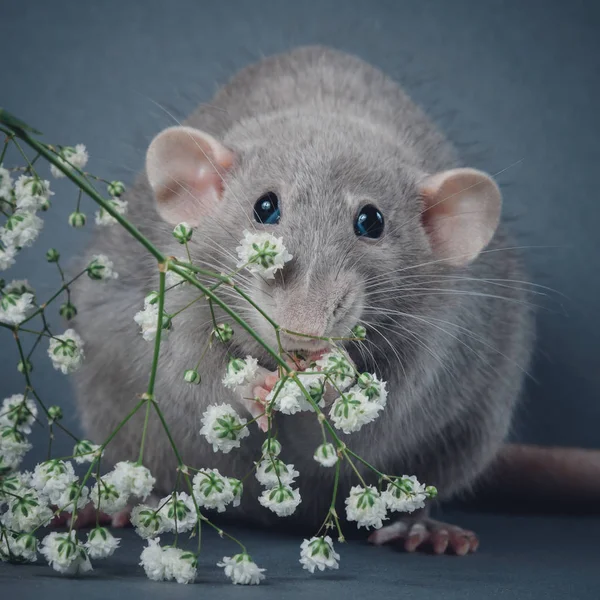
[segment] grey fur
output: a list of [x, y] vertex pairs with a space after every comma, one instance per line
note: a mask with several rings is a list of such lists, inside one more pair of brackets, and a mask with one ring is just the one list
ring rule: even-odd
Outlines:
[[[533, 330], [527, 295], [520, 285], [485, 280], [524, 280], [518, 258], [501, 228], [485, 252], [467, 268], [457, 269], [435, 259], [418, 216], [422, 208], [415, 185], [424, 175], [459, 165], [452, 147], [392, 80], [357, 58], [326, 48], [312, 47], [269, 58], [242, 71], [206, 106], [201, 106], [185, 123], [214, 135], [237, 154], [217, 215], [201, 223], [190, 246], [194, 261], [221, 270], [233, 267], [236, 244], [245, 228], [252, 228], [252, 207], [258, 196], [271, 189], [282, 198], [282, 222], [269, 230], [281, 236], [295, 259], [271, 285], [244, 275], [252, 296], [288, 328], [304, 323], [326, 323], [328, 335], [346, 335], [359, 317], [368, 327], [368, 342], [350, 349], [359, 367], [377, 372], [388, 384], [390, 395], [384, 416], [351, 436], [342, 436], [352, 449], [386, 473], [417, 475], [421, 481], [436, 485], [445, 499], [469, 488], [495, 457], [507, 433], [529, 361]], [[94, 441], [104, 440], [146, 389], [153, 345], [142, 341], [133, 318], [147, 292], [158, 287], [156, 262], [119, 227], [98, 230], [88, 254], [105, 253], [115, 260], [119, 281], [102, 284], [88, 280], [76, 289], [74, 300], [81, 314], [75, 326], [84, 339], [87, 361], [76, 378], [80, 413], [86, 430]], [[177, 318], [162, 351], [156, 395], [187, 463], [195, 467], [218, 467], [224, 474], [241, 477], [250, 470], [265, 436], [256, 429], [230, 454], [215, 453], [198, 433], [202, 412], [209, 403], [229, 402], [239, 407], [238, 399], [221, 385], [226, 355], [218, 346], [201, 363], [202, 384], [194, 387], [182, 381], [183, 371], [196, 363], [211, 326], [206, 306], [200, 302]], [[310, 457], [322, 438], [314, 414], [276, 418], [284, 458], [300, 471], [301, 506], [289, 521], [300, 521], [313, 527], [324, 518], [334, 470], [319, 467]], [[131, 220], [166, 253], [182, 256], [182, 249], [171, 236], [171, 227], [159, 220], [145, 175], [128, 193]], [[157, 477], [158, 492], [168, 492], [176, 482], [175, 459], [157, 420], [152, 416], [144, 462]], [[386, 235], [375, 244], [355, 238], [352, 227], [355, 211], [365, 199], [379, 206], [386, 218]], [[107, 449], [107, 462], [137, 458], [142, 417], [126, 428]], [[256, 502], [259, 484], [250, 476], [240, 510], [246, 519], [268, 523], [273, 515]], [[264, 352], [237, 328], [232, 350], [242, 356], [253, 354], [267, 367], [274, 368]], [[196, 292], [179, 288], [168, 294], [168, 309], [183, 306]], [[242, 313], [274, 346], [274, 336], [258, 314]], [[353, 477], [346, 471], [341, 482], [341, 500], [346, 496]]]

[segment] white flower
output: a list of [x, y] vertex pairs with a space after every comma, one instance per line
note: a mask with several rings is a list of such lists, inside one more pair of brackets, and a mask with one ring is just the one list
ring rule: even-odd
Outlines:
[[[290, 378], [278, 381], [266, 398], [266, 402], [276, 410], [284, 414], [292, 415], [300, 411], [314, 411], [312, 406], [305, 397], [302, 391], [294, 379]], [[312, 394], [309, 388], [313, 390], [322, 389], [323, 385], [322, 380], [319, 375], [302, 377], [301, 380], [308, 392]], [[322, 391], [319, 396], [322, 398]]]
[[31, 246], [38, 236], [43, 226], [43, 220], [33, 213], [26, 211], [18, 210], [9, 217], [4, 226], [0, 231], [0, 241], [7, 247], [21, 248]]
[[0, 165], [0, 199], [10, 200], [12, 187], [12, 179], [10, 171]]
[[[4, 547], [10, 547], [11, 557], [27, 562], [33, 562], [37, 561], [38, 542], [35, 536], [28, 533], [24, 533], [17, 536], [9, 536], [9, 544]], [[0, 557], [3, 553], [3, 548], [0, 543]]]
[[232, 359], [228, 364], [226, 374], [222, 381], [224, 386], [232, 389], [253, 380], [258, 369], [258, 360], [250, 356], [247, 356], [245, 360], [236, 358]]
[[230, 578], [233, 584], [250, 585], [258, 585], [266, 577], [262, 574], [266, 569], [258, 567], [247, 553], [243, 553], [228, 557], [223, 557], [222, 561], [216, 564], [219, 567], [224, 567], [225, 576]]
[[299, 491], [288, 486], [282, 485], [277, 486], [266, 490], [260, 495], [258, 499], [261, 505], [269, 509], [281, 517], [289, 516], [294, 513], [301, 500]]
[[14, 427], [22, 433], [27, 434], [31, 433], [31, 426], [35, 421], [38, 411], [35, 401], [29, 398], [26, 399], [22, 394], [16, 394], [4, 399], [2, 407], [0, 410], [0, 427], [7, 426]]
[[79, 335], [72, 329], [68, 329], [61, 335], [55, 336], [50, 339], [48, 354], [56, 370], [60, 370], [64, 374], [68, 374], [78, 369], [84, 360], [83, 341]]
[[16, 205], [18, 209], [28, 212], [34, 212], [41, 209], [47, 203], [49, 199], [54, 193], [50, 191], [50, 185], [49, 181], [25, 175], [21, 175], [18, 179], [15, 185], [15, 190]]
[[69, 513], [73, 513], [75, 499], [77, 499], [77, 503], [76, 510], [80, 510], [88, 504], [89, 489], [85, 486], [80, 486], [78, 482], [73, 482], [65, 489], [54, 504], [60, 508], [62, 512]]
[[200, 432], [212, 446], [214, 452], [221, 451], [226, 454], [230, 452], [233, 448], [239, 448], [241, 444], [240, 440], [248, 436], [250, 432], [246, 426], [247, 420], [240, 417], [233, 407], [227, 404], [222, 404], [218, 405], [209, 405], [202, 417], [202, 421], [203, 425]]
[[[14, 247], [7, 245], [4, 249], [0, 248], [0, 271], [6, 270], [12, 266], [15, 261], [16, 251]], [[0, 238], [1, 236], [1, 230], [0, 232]]]
[[269, 436], [263, 443], [261, 450], [262, 454], [267, 455], [277, 456], [282, 452], [282, 447], [279, 441], [275, 438]]
[[88, 534], [86, 543], [84, 544], [88, 554], [93, 559], [101, 559], [106, 558], [112, 555], [118, 547], [120, 543], [120, 538], [115, 538], [106, 528], [98, 526], [90, 531]]
[[76, 443], [73, 449], [73, 459], [77, 464], [92, 463], [95, 459], [100, 457], [100, 452], [101, 446], [94, 444], [88, 440], [81, 440]]
[[2, 523], [8, 528], [16, 532], [29, 532], [38, 527], [47, 525], [53, 517], [53, 512], [47, 505], [45, 499], [41, 498], [39, 494], [33, 490], [19, 492], [19, 498], [10, 497], [8, 504], [8, 509], [2, 516]]
[[148, 578], [155, 581], [175, 579], [179, 583], [189, 583], [195, 580], [196, 574], [196, 558], [192, 553], [176, 548], [162, 548], [159, 544], [161, 538], [156, 538], [148, 541], [148, 545], [142, 551], [140, 564], [143, 568]]
[[173, 231], [173, 235], [180, 244], [184, 244], [190, 241], [192, 237], [193, 233], [193, 228], [189, 223], [185, 222], [181, 222], [175, 227]]
[[347, 519], [350, 521], [356, 521], [358, 528], [363, 527], [367, 528], [371, 527], [378, 529], [382, 527], [382, 521], [387, 518], [385, 501], [374, 486], [353, 486], [350, 491], [350, 495], [345, 499]]
[[88, 571], [92, 569], [87, 552], [84, 546], [80, 544], [75, 535], [75, 530], [68, 533], [61, 533], [53, 532], [46, 536], [42, 541], [40, 552], [44, 555], [50, 566], [60, 573], [71, 575]]
[[0, 430], [0, 474], [7, 470], [16, 469], [21, 462], [24, 456], [32, 447], [23, 434], [12, 427], [2, 427]]
[[108, 474], [111, 482], [117, 489], [120, 494], [127, 497], [133, 496], [145, 500], [151, 493], [156, 480], [148, 469], [142, 465], [127, 461], [123, 461], [116, 464], [112, 472]]
[[[114, 217], [112, 217], [103, 207], [95, 213], [95, 221], [98, 226], [107, 226], [118, 222]], [[117, 198], [113, 198], [106, 203], [120, 215], [126, 214], [128, 206], [128, 202]]]
[[89, 496], [93, 503], [96, 509], [110, 515], [120, 512], [126, 507], [128, 500], [128, 496], [118, 490], [109, 474], [103, 477], [91, 488]]
[[249, 271], [261, 274], [267, 279], [274, 278], [274, 273], [283, 267], [285, 263], [294, 257], [286, 250], [281, 239], [267, 233], [252, 233], [248, 231], [244, 231], [244, 238], [236, 249], [239, 259], [237, 266], [238, 268], [246, 266]]
[[[159, 307], [157, 295], [153, 294], [148, 294], [144, 301], [144, 309], [136, 313], [133, 320], [140, 326], [142, 335], [145, 341], [149, 342], [154, 340], [156, 336], [158, 321], [158, 311]], [[163, 330], [168, 329], [170, 325], [170, 320], [168, 315], [163, 310]]]
[[229, 482], [231, 487], [234, 494], [234, 499], [232, 503], [232, 507], [237, 507], [240, 505], [243, 492], [243, 483], [241, 480], [234, 478], [229, 478]]
[[169, 580], [172, 579], [182, 584], [192, 583], [196, 579], [197, 565], [196, 557], [191, 552], [172, 547], [168, 547], [163, 550], [162, 562], [165, 570], [165, 579]]
[[197, 523], [198, 518], [193, 498], [184, 492], [179, 492], [168, 496], [162, 499], [159, 504], [161, 507], [159, 513], [163, 518], [165, 525], [165, 531], [180, 532], [186, 532], [192, 530]]
[[200, 507], [211, 508], [216, 508], [218, 512], [223, 512], [228, 504], [234, 500], [235, 494], [230, 481], [227, 477], [221, 475], [217, 469], [204, 469], [196, 474], [193, 479], [193, 490], [196, 501]]
[[100, 254], [98, 255], [94, 255], [87, 269], [89, 277], [96, 280], [118, 279], [118, 274], [114, 270], [114, 263], [105, 255]]
[[28, 478], [26, 473], [17, 473], [5, 474], [0, 478], [0, 509], [5, 505], [9, 505], [15, 498], [22, 495], [29, 490], [28, 485]]
[[388, 484], [387, 489], [381, 494], [388, 509], [394, 511], [411, 513], [419, 509], [424, 508], [427, 496], [425, 485], [418, 482], [416, 476], [406, 476], [406, 475]]
[[[57, 157], [63, 166], [67, 167], [72, 166], [78, 169], [82, 169], [87, 163], [89, 157], [85, 145], [81, 144], [77, 144], [74, 148], [69, 146], [61, 148]], [[66, 177], [64, 173], [54, 165], [50, 165], [51, 174], [56, 178]]]
[[378, 403], [369, 401], [367, 397], [357, 388], [353, 388], [335, 400], [330, 410], [330, 417], [336, 428], [340, 429], [347, 434], [357, 431], [362, 428], [362, 426], [375, 420], [383, 407]]
[[305, 570], [313, 574], [316, 568], [323, 572], [326, 568], [333, 569], [338, 569], [340, 556], [334, 550], [332, 539], [328, 536], [322, 537], [314, 537], [304, 540], [301, 545], [301, 553], [300, 562]]
[[387, 395], [386, 382], [379, 380], [375, 374], [363, 373], [358, 378], [357, 383], [357, 387], [361, 389], [363, 394], [372, 402], [376, 402], [383, 407], [385, 407], [387, 399]]
[[22, 293], [14, 291], [5, 290], [0, 297], [0, 322], [16, 325], [25, 319], [28, 315], [35, 307], [33, 294], [28, 292]]
[[34, 469], [31, 481], [31, 485], [38, 493], [47, 498], [51, 504], [56, 505], [62, 508], [61, 500], [65, 500], [64, 505], [68, 504], [68, 498], [63, 497], [64, 492], [68, 490], [72, 484], [77, 482], [77, 477], [74, 472], [72, 464], [61, 460], [54, 459], [38, 464]]
[[162, 512], [155, 508], [141, 504], [135, 506], [131, 512], [130, 521], [139, 536], [145, 539], [151, 539], [168, 530], [169, 526], [165, 517]]
[[342, 391], [351, 386], [355, 378], [355, 371], [352, 362], [347, 354], [342, 350], [337, 348], [323, 355], [316, 363], [317, 367], [328, 374], [335, 384], [336, 389]]
[[337, 463], [339, 458], [335, 448], [332, 443], [324, 443], [318, 446], [313, 456], [314, 460], [320, 464], [325, 467], [332, 467]]
[[281, 484], [287, 486], [291, 485], [299, 474], [294, 468], [293, 464], [286, 465], [284, 462], [276, 458], [267, 458], [260, 463], [257, 468], [255, 474], [256, 478], [261, 484], [267, 488], [271, 488]]

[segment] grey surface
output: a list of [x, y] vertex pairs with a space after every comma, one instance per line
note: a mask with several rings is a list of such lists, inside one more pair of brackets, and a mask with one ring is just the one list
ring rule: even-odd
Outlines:
[[214, 564], [225, 555], [231, 555], [232, 545], [210, 533], [206, 536], [196, 584], [185, 586], [174, 583], [157, 583], [148, 581], [138, 564], [142, 543], [131, 530], [125, 530], [120, 554], [105, 561], [96, 561], [96, 570], [77, 579], [62, 578], [45, 565], [0, 567], [0, 590], [8, 595], [17, 594], [20, 600], [32, 600], [39, 597], [94, 600], [128, 597], [132, 599], [177, 598], [243, 598], [249, 600], [260, 598], [294, 599], [299, 598], [329, 599], [400, 598], [407, 600], [472, 600], [495, 599], [525, 600], [552, 599], [597, 600], [600, 595], [597, 543], [600, 532], [600, 518], [574, 520], [556, 518], [490, 517], [456, 515], [458, 521], [482, 533], [483, 545], [477, 554], [466, 557], [408, 554], [391, 547], [372, 547], [363, 542], [355, 541], [336, 547], [341, 556], [341, 569], [312, 575], [301, 569], [298, 562], [300, 538], [272, 532], [267, 540], [264, 534], [249, 530], [231, 529], [247, 546], [257, 564], [267, 569], [268, 579], [258, 587], [233, 586]]
[[[167, 110], [180, 119], [201, 101], [208, 101], [219, 82], [260, 56], [310, 42], [328, 44], [358, 54], [397, 78], [462, 150], [472, 166], [497, 173], [505, 195], [505, 212], [524, 247], [532, 281], [559, 291], [538, 299], [548, 308], [539, 314], [539, 343], [527, 400], [516, 426], [515, 438], [537, 442], [600, 447], [600, 372], [598, 368], [600, 212], [596, 183], [600, 157], [598, 103], [599, 94], [600, 2], [511, 1], [338, 1], [280, 2], [264, 0], [228, 2], [190, 0], [88, 3], [60, 0], [54, 2], [2, 0], [0, 50], [2, 61], [0, 104], [40, 128], [48, 140], [60, 143], [86, 143], [91, 153], [90, 170], [109, 178], [131, 179], [142, 164], [146, 144], [159, 129], [174, 123]], [[359, 593], [358, 581], [380, 581], [380, 590], [417, 598], [431, 598], [431, 588], [445, 597], [567, 597], [565, 590], [573, 583], [583, 586], [576, 598], [599, 597], [585, 594], [595, 576], [597, 521], [521, 520], [486, 517], [481, 526], [489, 532], [486, 554], [463, 561], [401, 556], [378, 550], [363, 555], [361, 548], [352, 546], [345, 570], [318, 585], [305, 582], [298, 573], [272, 564], [269, 594], [292, 594]], [[71, 187], [57, 182], [53, 209], [48, 213], [43, 238], [27, 251], [9, 277], [29, 277], [43, 299], [55, 289], [59, 280], [42, 258], [51, 244], [68, 257], [84, 246], [87, 232], [71, 230], [65, 222], [76, 201]], [[63, 590], [72, 595], [112, 595], [118, 580], [120, 593], [160, 594], [166, 589], [123, 577], [122, 568], [114, 567], [108, 580], [95, 576], [95, 585], [49, 579], [35, 566], [36, 577], [20, 580], [0, 566], [21, 595]], [[35, 363], [34, 381], [49, 404], [73, 405], [69, 384], [41, 355]], [[9, 334], [0, 331], [0, 399], [23, 389], [15, 349]], [[263, 556], [294, 555], [285, 539], [278, 544], [259, 536]], [[57, 452], [68, 453], [71, 444], [59, 436]], [[77, 428], [76, 417], [67, 409], [66, 425]], [[189, 593], [171, 585], [169, 595]]]

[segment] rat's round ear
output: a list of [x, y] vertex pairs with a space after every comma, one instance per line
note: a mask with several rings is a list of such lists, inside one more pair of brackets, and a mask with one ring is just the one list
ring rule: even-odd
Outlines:
[[156, 136], [149, 146], [146, 157], [146, 172], [157, 201], [158, 212], [165, 221], [175, 225], [184, 221], [196, 226], [203, 216], [211, 210], [221, 197], [223, 190], [223, 176], [233, 163], [233, 153], [211, 136], [193, 128], [180, 126], [166, 129]]
[[491, 240], [499, 223], [502, 202], [499, 188], [490, 176], [478, 170], [466, 168], [459, 168], [438, 173], [427, 177], [420, 185], [420, 194], [425, 204], [421, 217], [435, 254], [445, 262], [454, 266], [463, 266], [475, 259]]

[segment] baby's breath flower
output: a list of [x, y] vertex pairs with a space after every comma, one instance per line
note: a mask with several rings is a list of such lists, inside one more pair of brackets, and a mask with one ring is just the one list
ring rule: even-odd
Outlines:
[[300, 494], [298, 490], [285, 485], [279, 485], [266, 490], [260, 495], [258, 499], [261, 505], [269, 509], [275, 513], [280, 517], [288, 516], [294, 513], [301, 500]]
[[16, 325], [25, 319], [30, 312], [35, 308], [34, 299], [34, 295], [29, 292], [22, 293], [17, 290], [13, 289], [8, 286], [0, 297], [0, 322]]
[[14, 501], [16, 497], [21, 496], [26, 492], [29, 491], [29, 474], [17, 472], [1, 476], [0, 479], [0, 509], [5, 505], [9, 505]]
[[392, 481], [388, 485], [386, 490], [382, 493], [382, 497], [388, 509], [394, 511], [411, 513], [419, 509], [424, 508], [427, 495], [426, 490], [424, 485], [418, 482], [416, 476], [407, 476], [406, 475]]
[[[6, 270], [12, 266], [15, 262], [16, 250], [13, 246], [7, 245], [3, 248], [0, 248], [0, 271]], [[2, 230], [0, 230], [0, 239], [2, 234]]]
[[73, 319], [77, 314], [77, 310], [75, 306], [70, 302], [66, 302], [61, 305], [59, 309], [59, 314], [67, 320]]
[[257, 467], [255, 475], [258, 481], [267, 488], [272, 488], [280, 484], [288, 486], [291, 485], [299, 474], [294, 468], [293, 464], [286, 465], [283, 461], [273, 457], [264, 459]]
[[173, 579], [179, 583], [187, 584], [193, 582], [196, 576], [197, 563], [196, 558], [192, 553], [176, 548], [171, 547], [163, 548], [159, 545], [160, 538], [156, 538], [148, 541], [148, 545], [142, 551], [140, 564], [143, 568], [148, 578], [155, 581], [169, 580]]
[[125, 186], [123, 182], [119, 181], [111, 181], [107, 186], [107, 190], [109, 195], [113, 197], [119, 197], [123, 194], [125, 190]]
[[53, 516], [53, 512], [47, 505], [46, 499], [42, 498], [35, 490], [27, 490], [25, 491], [19, 491], [19, 498], [10, 497], [8, 504], [8, 510], [2, 515], [2, 523], [8, 528], [16, 532], [30, 532], [37, 527], [47, 525], [51, 520]]
[[320, 464], [325, 467], [331, 467], [335, 465], [338, 461], [338, 456], [334, 446], [330, 443], [324, 443], [318, 446], [313, 456], [314, 460]]
[[48, 419], [49, 423], [53, 423], [53, 422], [61, 420], [63, 417], [63, 412], [61, 407], [57, 405], [53, 405], [48, 408]]
[[123, 461], [117, 463], [111, 473], [109, 473], [110, 479], [120, 493], [128, 498], [132, 496], [145, 500], [151, 493], [156, 480], [148, 469], [142, 465], [127, 461]]
[[197, 370], [193, 369], [189, 369], [184, 372], [184, 379], [187, 383], [196, 384], [196, 385], [201, 383], [201, 377]]
[[260, 568], [254, 563], [249, 555], [246, 552], [229, 557], [223, 557], [222, 561], [216, 564], [219, 567], [223, 567], [226, 577], [230, 578], [233, 584], [250, 585], [258, 585], [265, 577], [263, 573], [266, 569]]
[[243, 483], [241, 480], [234, 478], [229, 478], [229, 482], [234, 495], [234, 499], [232, 503], [232, 507], [237, 507], [240, 505], [243, 492]]
[[265, 233], [252, 233], [248, 231], [244, 231], [244, 238], [236, 249], [239, 259], [237, 266], [239, 268], [244, 266], [251, 272], [262, 274], [267, 279], [274, 278], [274, 273], [283, 267], [285, 263], [294, 258], [286, 249], [281, 238], [277, 238], [271, 234]]
[[367, 397], [359, 391], [353, 389], [341, 395], [332, 405], [329, 413], [334, 426], [347, 434], [360, 430], [362, 426], [371, 422], [376, 419], [383, 407], [377, 403], [369, 401]]
[[64, 374], [68, 374], [78, 369], [84, 360], [83, 341], [79, 335], [72, 329], [68, 329], [61, 335], [55, 336], [50, 339], [48, 353], [55, 369], [60, 371]]
[[334, 550], [332, 539], [328, 536], [322, 536], [304, 540], [301, 545], [301, 553], [300, 562], [305, 569], [312, 573], [317, 569], [323, 572], [326, 568], [333, 569], [338, 569], [340, 556]]
[[13, 427], [22, 433], [27, 434], [31, 433], [31, 425], [35, 422], [38, 412], [36, 402], [29, 398], [26, 399], [22, 394], [16, 394], [4, 399], [0, 413], [0, 427], [8, 426]]
[[[97, 225], [102, 226], [112, 225], [118, 221], [108, 212], [103, 208], [95, 213], [95, 221]], [[108, 205], [116, 212], [120, 215], [126, 214], [128, 206], [127, 201], [120, 200], [117, 198], [113, 198], [107, 201]]]
[[85, 226], [87, 218], [84, 213], [79, 211], [75, 211], [69, 215], [68, 221], [70, 226], [74, 228], [79, 228]]
[[159, 504], [160, 508], [159, 514], [162, 516], [165, 524], [165, 531], [180, 532], [186, 532], [192, 530], [197, 523], [198, 519], [193, 497], [184, 492], [172, 494], [162, 499]]
[[61, 500], [65, 505], [70, 500], [62, 495], [68, 490], [70, 490], [71, 484], [76, 483], [77, 479], [72, 464], [68, 462], [56, 459], [52, 459], [39, 464], [34, 469], [31, 481], [31, 486], [44, 497], [48, 498], [49, 502], [54, 505], [61, 506]]
[[43, 220], [38, 217], [33, 213], [27, 211], [19, 210], [10, 216], [4, 225], [0, 230], [0, 240], [5, 247], [12, 247], [18, 249], [32, 245], [37, 238], [43, 226]]
[[12, 560], [16, 560], [20, 562], [36, 562], [37, 558], [38, 542], [35, 536], [29, 533], [23, 533], [16, 536], [11, 536], [10, 543], [10, 552], [12, 555]]
[[32, 447], [23, 434], [12, 427], [0, 427], [0, 475], [7, 471], [17, 468], [21, 462], [24, 456]]
[[382, 527], [382, 521], [387, 518], [386, 509], [386, 503], [374, 486], [353, 486], [350, 491], [350, 495], [345, 499], [347, 519], [350, 521], [356, 521], [358, 528], [363, 527], [367, 528], [371, 527], [378, 529]]
[[139, 536], [145, 539], [150, 539], [170, 529], [165, 514], [152, 507], [145, 505], [136, 505], [131, 512], [130, 521]]
[[43, 208], [45, 204], [49, 201], [50, 196], [55, 195], [50, 190], [50, 185], [48, 180], [42, 180], [36, 176], [21, 175], [16, 182], [14, 190], [17, 209], [28, 212], [34, 212]]
[[87, 274], [91, 279], [98, 280], [117, 279], [119, 274], [114, 271], [114, 263], [105, 255], [100, 254], [92, 257], [92, 259], [87, 268]]
[[262, 446], [262, 454], [269, 455], [274, 457], [279, 455], [282, 451], [282, 447], [279, 441], [275, 438], [267, 438], [264, 442]]
[[0, 165], [0, 199], [10, 200], [11, 196], [12, 189], [13, 183], [10, 171]]
[[[82, 509], [88, 504], [89, 489], [85, 486], [80, 486], [78, 482], [73, 482], [64, 490], [55, 503], [63, 512], [72, 513]], [[77, 498], [77, 504], [74, 508], [75, 501]]]
[[361, 373], [358, 378], [357, 382], [357, 386], [370, 401], [375, 402], [382, 407], [385, 407], [387, 398], [386, 382], [379, 380], [375, 374], [365, 373]]
[[326, 373], [333, 381], [337, 389], [343, 391], [352, 385], [355, 377], [355, 372], [351, 360], [345, 352], [339, 349], [335, 349], [323, 355], [316, 363], [317, 367]]
[[89, 495], [96, 509], [110, 515], [117, 513], [124, 509], [127, 505], [128, 497], [119, 491], [112, 481], [110, 477], [105, 476], [98, 481], [91, 489]]
[[172, 232], [174, 237], [180, 244], [184, 244], [190, 241], [192, 237], [193, 233], [193, 227], [186, 222], [181, 222], [176, 226]]
[[[70, 167], [72, 166], [78, 169], [82, 169], [87, 163], [89, 157], [85, 145], [81, 144], [77, 144], [75, 147], [67, 146], [61, 148], [58, 153], [58, 159], [64, 167]], [[50, 171], [55, 178], [61, 178], [66, 176], [59, 168], [57, 168], [53, 163], [50, 167]]]
[[234, 334], [233, 329], [228, 323], [222, 323], [217, 325], [217, 326], [213, 331], [213, 335], [219, 340], [224, 343], [225, 343], [231, 340]]
[[147, 577], [154, 581], [161, 581], [165, 579], [165, 566], [163, 563], [163, 548], [159, 545], [160, 539], [159, 537], [153, 539], [149, 539], [148, 544], [141, 553], [139, 565], [143, 567]]
[[40, 552], [44, 555], [50, 566], [60, 573], [71, 575], [88, 571], [92, 569], [86, 549], [78, 540], [74, 530], [67, 533], [53, 532], [46, 536], [42, 541]]
[[47, 262], [52, 263], [56, 262], [60, 259], [60, 255], [58, 251], [54, 248], [50, 248], [46, 253], [46, 258]]
[[232, 389], [249, 382], [253, 380], [258, 369], [258, 360], [250, 356], [247, 356], [245, 360], [237, 358], [232, 359], [228, 364], [225, 377], [223, 378], [222, 382], [224, 386]]
[[91, 441], [83, 439], [76, 443], [73, 449], [73, 453], [74, 461], [78, 464], [90, 463], [100, 457], [100, 452], [101, 446], [92, 443]]
[[30, 360], [26, 359], [24, 360], [26, 361], [19, 361], [18, 365], [17, 366], [17, 370], [21, 373], [31, 373], [33, 370], [33, 365]]
[[217, 469], [204, 469], [196, 474], [193, 479], [193, 490], [196, 501], [200, 507], [211, 508], [215, 508], [219, 512], [224, 512], [227, 505], [234, 501], [235, 495], [232, 486], [228, 478], [221, 475]]
[[[156, 336], [158, 321], [158, 302], [154, 291], [146, 296], [144, 303], [144, 309], [136, 313], [133, 320], [140, 326], [142, 335], [145, 341], [153, 341]], [[162, 326], [163, 330], [168, 330], [171, 324], [169, 315], [163, 310], [163, 315]]]
[[[283, 414], [292, 415], [300, 411], [314, 411], [314, 408], [306, 398], [303, 392], [294, 379], [290, 378], [278, 381], [266, 398], [266, 402], [270, 405], [274, 399], [273, 408]], [[323, 398], [324, 379], [322, 375], [303, 375], [299, 372], [298, 377], [308, 393], [317, 404], [322, 404]]]
[[84, 545], [90, 558], [95, 559], [101, 559], [106, 558], [112, 555], [118, 547], [120, 543], [120, 538], [116, 538], [104, 527], [97, 526], [88, 533], [87, 540]]
[[351, 331], [353, 337], [361, 340], [366, 338], [366, 329], [364, 326], [360, 325], [356, 325]]
[[235, 448], [239, 448], [241, 444], [241, 440], [249, 435], [249, 430], [246, 426], [247, 420], [240, 417], [236, 411], [229, 404], [222, 404], [218, 405], [210, 405], [204, 413], [202, 417], [202, 421], [203, 425], [200, 432], [213, 447], [214, 452], [221, 451], [226, 454]]

